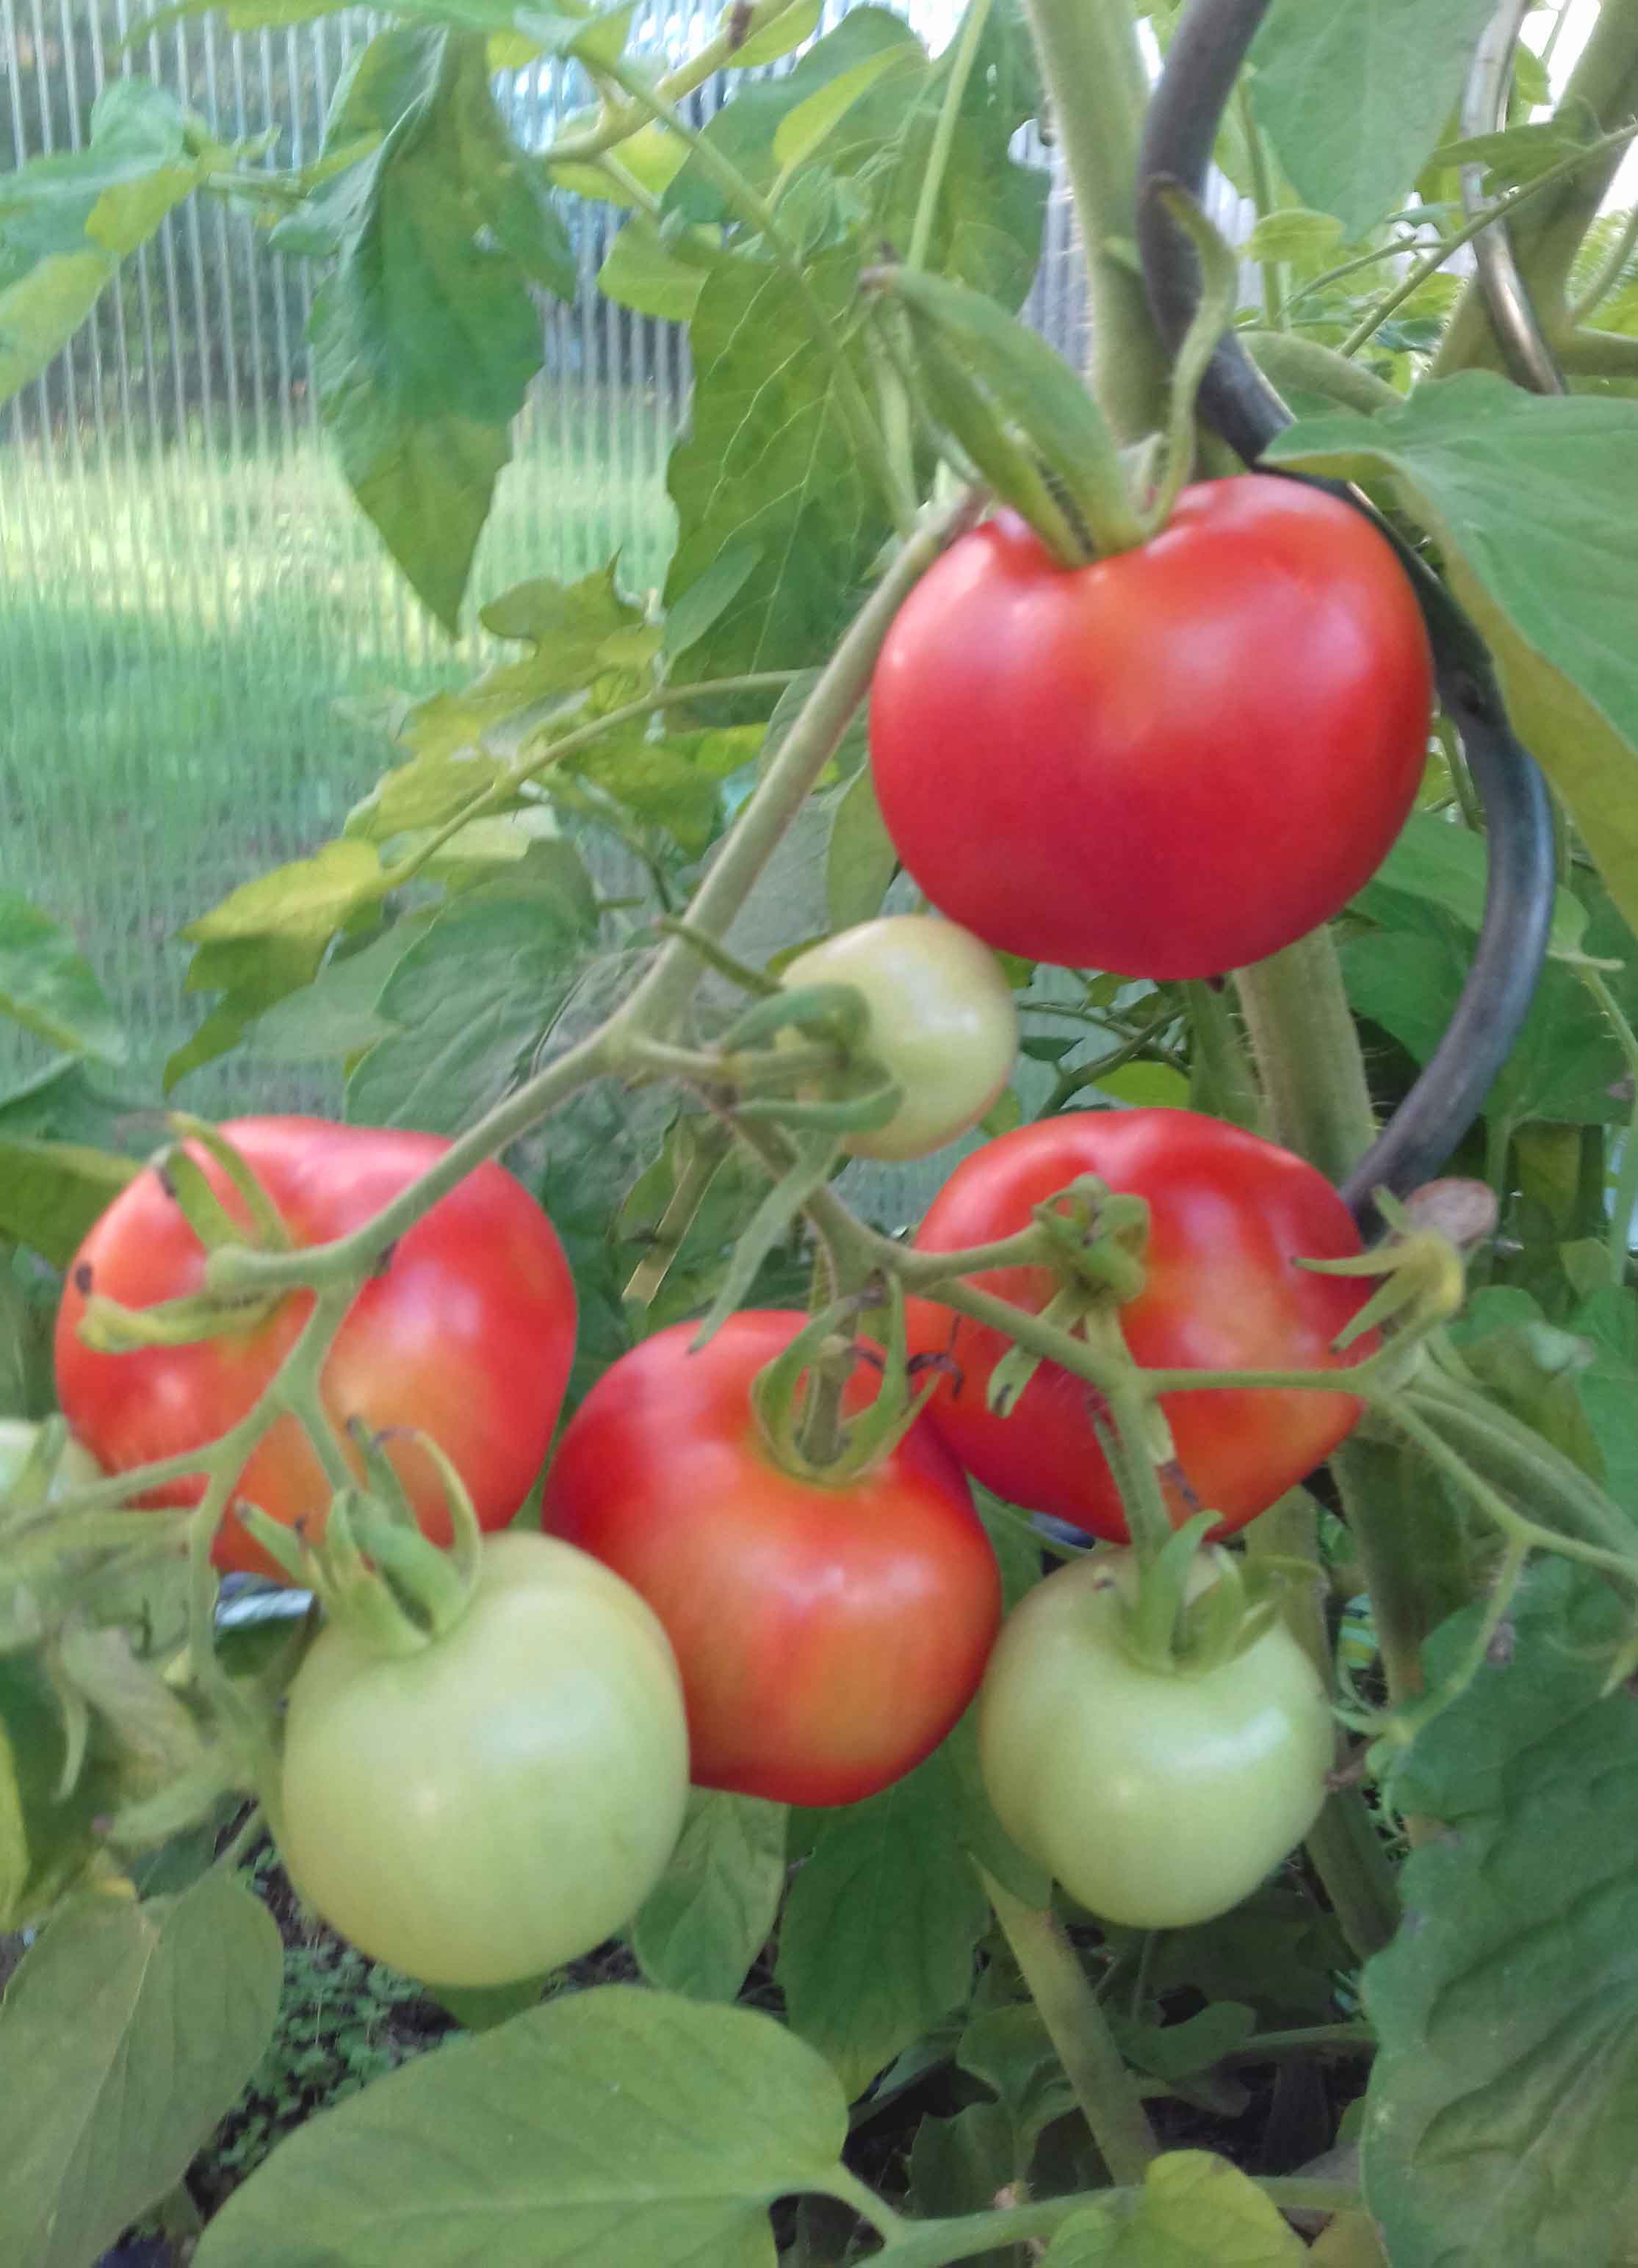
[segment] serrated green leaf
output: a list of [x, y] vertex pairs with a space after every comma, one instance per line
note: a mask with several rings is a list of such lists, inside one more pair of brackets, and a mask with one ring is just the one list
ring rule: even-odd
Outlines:
[[694, 1999], [731, 2002], [771, 1933], [785, 1880], [787, 1812], [783, 1806], [720, 1792], [694, 1790], [677, 1852], [632, 1925], [632, 1946], [646, 1978], [656, 1986]]
[[907, 40], [903, 45], [883, 48], [833, 77], [783, 115], [773, 136], [773, 155], [782, 173], [789, 173], [813, 156], [847, 113], [888, 70], [914, 68], [922, 61], [918, 43]]
[[[756, 545], [762, 559], [679, 663], [679, 674], [694, 679], [805, 664], [825, 658], [857, 600], [869, 569], [890, 530], [885, 511], [860, 463], [838, 403], [834, 372], [812, 337], [805, 313], [783, 272], [749, 260], [725, 261], [706, 278], [691, 328], [695, 372], [691, 431], [672, 451], [667, 483], [679, 516], [679, 536], [666, 586], [666, 604], [679, 600], [731, 549]], [[842, 334], [852, 306], [855, 265], [851, 254], [831, 251], [812, 261], [808, 277], [828, 320]], [[861, 385], [867, 376], [861, 351], [845, 345]]]
[[1168, 2152], [1150, 2165], [1142, 2195], [1128, 2217], [1095, 2207], [1065, 2223], [1048, 2244], [1043, 2268], [1297, 2268], [1307, 2257], [1304, 2246], [1265, 2194], [1231, 2163], [1201, 2150]]
[[938, 1754], [884, 1793], [841, 1810], [817, 1815], [814, 1852], [795, 1878], [782, 1927], [777, 1973], [793, 2029], [827, 2056], [853, 2097], [901, 2050], [966, 1999], [971, 1985], [973, 1952], [989, 1918], [987, 1902], [959, 1840], [947, 1762]]
[[1492, 0], [1355, 0], [1343, 7], [1315, 5], [1312, 0], [1274, 0], [1252, 47], [1251, 99], [1255, 117], [1272, 142], [1282, 168], [1307, 206], [1338, 216], [1350, 241], [1398, 207], [1437, 142], [1460, 94], [1479, 36], [1493, 12]]
[[586, 940], [578, 912], [556, 894], [496, 883], [453, 900], [395, 964], [378, 998], [377, 1012], [393, 1031], [371, 1049], [351, 1071], [346, 1092], [346, 1116], [354, 1123], [408, 1127], [452, 1136], [472, 1124], [510, 1089], [572, 988]]
[[118, 1062], [127, 1053], [126, 1040], [96, 975], [65, 928], [15, 892], [0, 890], [0, 1011], [56, 1048]]
[[637, 212], [623, 225], [599, 270], [598, 284], [604, 296], [638, 313], [667, 321], [687, 322], [693, 316], [706, 275], [716, 254], [702, 231], [689, 230], [674, 242], [662, 239], [657, 225], [648, 213]]
[[899, 859], [881, 815], [868, 765], [856, 773], [835, 803], [826, 857], [826, 895], [831, 929], [841, 932], [877, 916]]
[[620, 1985], [562, 1997], [474, 2039], [457, 2041], [393, 2073], [294, 2133], [209, 2224], [196, 2256], [197, 2268], [465, 2268], [477, 2258], [551, 2268], [773, 2268], [775, 2252], [766, 2210], [775, 2198], [831, 2184], [846, 2133], [846, 2110], [833, 2076], [818, 2057], [768, 2017]]
[[165, 214], [198, 186], [207, 163], [188, 154], [185, 142], [186, 116], [172, 94], [143, 80], [120, 78], [106, 86], [93, 105], [87, 147], [34, 159], [0, 181], [0, 402], [9, 398], [40, 371], [73, 335], [117, 269], [121, 257], [150, 237]]
[[271, 2036], [283, 1978], [279, 1934], [265, 1907], [233, 1880], [212, 1874], [178, 1898], [139, 1905], [106, 1897], [87, 1899], [63, 1911], [26, 1957], [0, 2009], [0, 2151], [7, 2173], [0, 2190], [0, 2256], [27, 2268], [82, 2268], [180, 2181], [191, 2158], [251, 2076]]
[[1560, 792], [1629, 924], [1638, 918], [1638, 652], [1627, 631], [1638, 595], [1638, 402], [1584, 397], [1531, 396], [1492, 373], [1473, 372], [1421, 387], [1401, 408], [1368, 418], [1343, 411], [1292, 427], [1271, 446], [1269, 461], [1393, 481], [1411, 513], [1436, 538], [1454, 594], [1471, 614], [1493, 652], [1514, 726]]
[[[1627, 1632], [1614, 1591], [1563, 1560], [1545, 1558], [1531, 1569], [1513, 1602], [1505, 1656], [1483, 1662], [1466, 1690], [1419, 1733], [1392, 1781], [1394, 1801], [1446, 1827], [1413, 1850], [1403, 1875], [1407, 1926], [1364, 1970], [1365, 2006], [1381, 2042], [1368, 2094], [1363, 2150], [1366, 2199], [1399, 2268], [1573, 2268], [1622, 2257], [1638, 2208], [1638, 2178], [1628, 2142], [1638, 2097], [1638, 1979], [1631, 1956], [1638, 1851], [1638, 1705], [1626, 1689], [1599, 1697], [1612, 1652]], [[1475, 1607], [1442, 1626], [1425, 1650], [1429, 1689], [1447, 1681], [1472, 1642]]]
[[1333, 252], [1342, 239], [1341, 224], [1331, 214], [1298, 207], [1276, 210], [1260, 217], [1241, 250], [1241, 257], [1254, 261], [1317, 261]]
[[[1618, 1093], [1623, 1069], [1620, 1052], [1598, 1004], [1569, 968], [1551, 962], [1543, 972], [1518, 1039], [1482, 1104], [1485, 1117], [1516, 1126], [1537, 1121], [1571, 1124], [1609, 1124], [1624, 1119], [1627, 1111]], [[1428, 1060], [1453, 1013], [1472, 955], [1468, 937], [1451, 917], [1431, 905], [1404, 899], [1394, 931], [1348, 939], [1340, 949], [1345, 980], [1355, 1012], [1379, 1024], [1420, 1062]]]
[[310, 858], [292, 862], [237, 888], [217, 906], [187, 924], [180, 934], [195, 944], [226, 943], [282, 935], [296, 940], [327, 939], [355, 913], [380, 894], [382, 870], [379, 856], [371, 845], [346, 838], [327, 843]]
[[0, 1235], [40, 1253], [55, 1267], [65, 1268], [92, 1225], [139, 1169], [133, 1161], [115, 1154], [72, 1144], [0, 1140]]
[[356, 497], [424, 602], [452, 631], [497, 475], [510, 454], [510, 429], [542, 357], [542, 334], [523, 269], [505, 240], [524, 226], [515, 200], [528, 188], [495, 114], [481, 36], [404, 27], [381, 34], [373, 46], [395, 50], [378, 76], [402, 102], [349, 195], [338, 266], [316, 298], [310, 337], [321, 411]]

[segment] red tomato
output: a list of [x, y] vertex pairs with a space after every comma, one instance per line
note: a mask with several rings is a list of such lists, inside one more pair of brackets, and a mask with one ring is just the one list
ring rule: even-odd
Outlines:
[[[1140, 1366], [1205, 1370], [1341, 1368], [1375, 1346], [1370, 1335], [1341, 1359], [1329, 1344], [1370, 1294], [1370, 1284], [1304, 1271], [1293, 1261], [1350, 1256], [1362, 1248], [1355, 1224], [1337, 1192], [1306, 1162], [1254, 1135], [1191, 1111], [1151, 1108], [1073, 1112], [1010, 1131], [963, 1160], [933, 1202], [915, 1241], [923, 1250], [952, 1250], [1001, 1238], [1029, 1226], [1032, 1209], [1083, 1174], [1147, 1199], [1151, 1209], [1145, 1290], [1119, 1310], [1126, 1343]], [[1118, 1542], [1128, 1537], [1123, 1507], [1093, 1430], [1093, 1392], [1059, 1366], [1043, 1363], [1009, 1416], [993, 1416], [985, 1405], [989, 1375], [1011, 1343], [929, 1300], [908, 1302], [911, 1351], [952, 1355], [957, 1375], [941, 1376], [928, 1413], [971, 1473], [1001, 1497]], [[1206, 1507], [1222, 1514], [1220, 1535], [1241, 1527], [1320, 1462], [1355, 1424], [1363, 1405], [1343, 1392], [1212, 1390], [1162, 1396], [1187, 1491], [1169, 1489], [1177, 1522]], [[1057, 1284], [1046, 1269], [1017, 1268], [983, 1272], [971, 1281], [1034, 1314], [1045, 1307]]]
[[1432, 689], [1428, 640], [1411, 586], [1385, 541], [1353, 509], [1317, 490], [1268, 475], [1246, 475], [1186, 489], [1165, 529], [1146, 545], [1073, 571], [1061, 568], [1024, 522], [1006, 512], [960, 539], [918, 584], [893, 623], [875, 673], [869, 718], [874, 782], [886, 826], [907, 868], [937, 907], [995, 947], [1033, 959], [1157, 978], [1201, 977], [1269, 955], [1333, 915], [1378, 866], [1408, 814], [1424, 767]]
[[[547, 1483], [544, 1524], [621, 1574], [653, 1608], [671, 1640], [682, 1675], [695, 1784], [811, 1806], [856, 1801], [905, 1775], [943, 1740], [975, 1692], [1000, 1623], [997, 1565], [960, 1471], [925, 1420], [871, 1473], [834, 1487], [791, 1477], [768, 1454], [749, 1399], [753, 1378], [805, 1325], [803, 1314], [751, 1310], [732, 1317], [699, 1353], [691, 1353], [692, 1323], [663, 1329], [616, 1363], [582, 1404], [563, 1436]], [[873, 1374], [863, 1365], [848, 1391], [855, 1407], [875, 1391]]]
[[[339, 1425], [356, 1414], [373, 1430], [417, 1427], [435, 1438], [461, 1473], [485, 1530], [508, 1524], [545, 1460], [569, 1374], [577, 1327], [574, 1286], [562, 1248], [547, 1217], [514, 1178], [493, 1163], [478, 1167], [400, 1240], [382, 1273], [365, 1283], [334, 1342], [321, 1380], [325, 1403]], [[55, 1338], [59, 1402], [75, 1432], [111, 1472], [209, 1444], [249, 1410], [295, 1339], [312, 1304], [310, 1292], [292, 1292], [261, 1326], [239, 1336], [114, 1355], [90, 1351], [76, 1334], [90, 1289], [139, 1309], [202, 1288], [205, 1256], [179, 1207], [151, 1169], [134, 1180], [92, 1227], [70, 1269]], [[411, 1131], [370, 1130], [297, 1117], [248, 1118], [222, 1128], [270, 1195], [298, 1248], [336, 1239], [371, 1218], [449, 1149], [443, 1138]], [[332, 1491], [297, 1421], [281, 1418], [250, 1456], [235, 1491], [278, 1521], [321, 1534]], [[447, 1543], [452, 1530], [444, 1492], [430, 1458], [408, 1443], [388, 1448], [428, 1535]], [[275, 1565], [231, 1516], [219, 1531], [213, 1557], [221, 1567], [276, 1574]], [[217, 1195], [238, 1219], [246, 1210], [218, 1167], [189, 1145]], [[156, 1491], [144, 1503], [197, 1503], [204, 1483], [193, 1476]]]

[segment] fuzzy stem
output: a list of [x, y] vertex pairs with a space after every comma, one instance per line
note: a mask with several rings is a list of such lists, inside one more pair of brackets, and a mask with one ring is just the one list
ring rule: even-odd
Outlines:
[[1093, 392], [1121, 444], [1133, 444], [1164, 424], [1169, 366], [1138, 274], [1110, 247], [1135, 238], [1135, 184], [1139, 136], [1149, 90], [1130, 0], [1027, 0], [1027, 9], [1050, 101], [1050, 114], [1076, 207], [1089, 280]]
[[1159, 2148], [1139, 2095], [1074, 1948], [1050, 1910], [1036, 1910], [1015, 1896], [981, 1867], [979, 1871], [1003, 1930], [1112, 2178], [1121, 2185], [1140, 2182]]

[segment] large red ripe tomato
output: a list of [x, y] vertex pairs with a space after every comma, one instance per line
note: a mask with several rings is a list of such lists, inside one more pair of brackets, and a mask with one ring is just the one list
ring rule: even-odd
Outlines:
[[1072, 571], [1061, 568], [1023, 521], [1005, 512], [959, 541], [916, 585], [892, 626], [873, 677], [870, 725], [873, 777], [885, 821], [906, 867], [936, 906], [996, 948], [1047, 961], [1157, 978], [1201, 977], [1269, 955], [1334, 914], [1376, 870], [1408, 814], [1424, 767], [1432, 688], [1428, 640], [1411, 586], [1385, 541], [1353, 509], [1319, 490], [1269, 475], [1247, 475], [1186, 489], [1165, 529], [1143, 547]]
[[[960, 1471], [924, 1419], [874, 1471], [834, 1487], [793, 1478], [771, 1461], [749, 1400], [753, 1380], [805, 1325], [803, 1314], [753, 1310], [733, 1316], [699, 1353], [690, 1352], [694, 1325], [663, 1329], [616, 1363], [582, 1404], [563, 1437], [547, 1483], [544, 1524], [620, 1572], [653, 1608], [670, 1638], [682, 1674], [695, 1784], [811, 1806], [856, 1801], [906, 1774], [945, 1736], [975, 1691], [1000, 1623], [997, 1566]], [[874, 1390], [871, 1373], [862, 1368], [848, 1391], [856, 1402]]]
[[[547, 1451], [572, 1358], [577, 1318], [573, 1284], [561, 1245], [545, 1214], [514, 1178], [492, 1162], [477, 1167], [399, 1241], [382, 1273], [365, 1283], [335, 1338], [320, 1381], [326, 1405], [339, 1424], [356, 1415], [372, 1429], [419, 1428], [436, 1440], [462, 1474], [483, 1528], [504, 1527], [517, 1513]], [[139, 1309], [202, 1289], [205, 1256], [180, 1207], [151, 1169], [134, 1180], [92, 1229], [70, 1270], [55, 1340], [59, 1403], [75, 1433], [112, 1472], [209, 1444], [250, 1410], [292, 1344], [312, 1305], [310, 1292], [291, 1293], [260, 1327], [239, 1335], [114, 1355], [92, 1352], [76, 1334], [88, 1290]], [[332, 1241], [370, 1219], [448, 1149], [445, 1140], [422, 1133], [364, 1129], [299, 1117], [249, 1118], [222, 1128], [270, 1196], [298, 1248]], [[320, 1534], [332, 1490], [296, 1420], [281, 1418], [250, 1456], [235, 1491], [277, 1520]], [[452, 1527], [443, 1485], [425, 1453], [403, 1441], [388, 1447], [428, 1535], [447, 1543]], [[219, 1531], [214, 1557], [220, 1567], [278, 1572], [231, 1516]], [[218, 1166], [192, 1150], [219, 1198], [240, 1219], [246, 1210]], [[154, 1504], [196, 1503], [204, 1484], [193, 1476], [154, 1492]]]
[[[1075, 1112], [1014, 1130], [964, 1160], [932, 1204], [915, 1241], [922, 1249], [954, 1251], [1027, 1228], [1032, 1209], [1084, 1174], [1148, 1200], [1151, 1212], [1145, 1290], [1118, 1310], [1133, 1359], [1145, 1367], [1211, 1370], [1336, 1368], [1371, 1350], [1372, 1336], [1340, 1359], [1329, 1344], [1370, 1294], [1369, 1284], [1304, 1271], [1294, 1261], [1351, 1256], [1362, 1248], [1355, 1224], [1337, 1192], [1306, 1162], [1254, 1135], [1191, 1111], [1155, 1108]], [[1065, 1369], [1043, 1363], [1007, 1417], [987, 1410], [987, 1382], [1011, 1342], [929, 1300], [908, 1302], [911, 1351], [951, 1355], [954, 1371], [941, 1375], [928, 1413], [971, 1473], [999, 1495], [1032, 1510], [1054, 1514], [1108, 1540], [1126, 1541], [1125, 1513], [1093, 1428], [1094, 1395]], [[1355, 1396], [1326, 1391], [1209, 1389], [1161, 1397], [1189, 1494], [1174, 1485], [1169, 1491], [1178, 1521], [1203, 1507], [1217, 1511], [1225, 1534], [1243, 1525], [1318, 1464], [1354, 1426], [1362, 1409]], [[1057, 1284], [1047, 1269], [1015, 1268], [979, 1274], [973, 1282], [1032, 1313], [1045, 1307]]]

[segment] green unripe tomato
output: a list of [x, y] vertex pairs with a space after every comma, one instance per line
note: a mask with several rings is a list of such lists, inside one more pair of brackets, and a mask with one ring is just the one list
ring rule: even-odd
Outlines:
[[628, 1919], [659, 1877], [677, 1844], [687, 1791], [688, 1754], [679, 1678], [665, 1633], [643, 1600], [612, 1571], [560, 1539], [507, 1532], [485, 1542], [475, 1589], [463, 1616], [444, 1633], [410, 1655], [384, 1656], [343, 1623], [331, 1623], [319, 1635], [290, 1687], [282, 1779], [282, 1849], [293, 1882], [327, 1922], [367, 1954], [432, 1984], [486, 1987], [540, 1975], [593, 1948]]
[[[1070, 1895], [1104, 1921], [1140, 1928], [1180, 1927], [1205, 1921], [1236, 1906], [1305, 1835], [1323, 1804], [1335, 1745], [1332, 1717], [1316, 1670], [1290, 1632], [1276, 1624], [1236, 1659], [1201, 1674], [1156, 1672], [1139, 1665], [1123, 1642], [1123, 1607], [1135, 1591], [1136, 1564], [1129, 1553], [1098, 1553], [1056, 1572], [1026, 1595], [1004, 1624], [978, 1699], [981, 1773], [999, 1820], [1022, 1850], [1050, 1870]], [[1193, 1591], [1210, 1581], [1206, 1560]]]
[[882, 1063], [904, 1094], [904, 1103], [885, 1127], [848, 1135], [845, 1147], [857, 1156], [886, 1160], [913, 1160], [940, 1148], [977, 1123], [1004, 1091], [1017, 1050], [1017, 1023], [1012, 997], [995, 955], [968, 932], [936, 916], [902, 915], [875, 919], [838, 934], [796, 956], [781, 975], [784, 986], [848, 983], [863, 996], [870, 1019], [863, 1046]]

